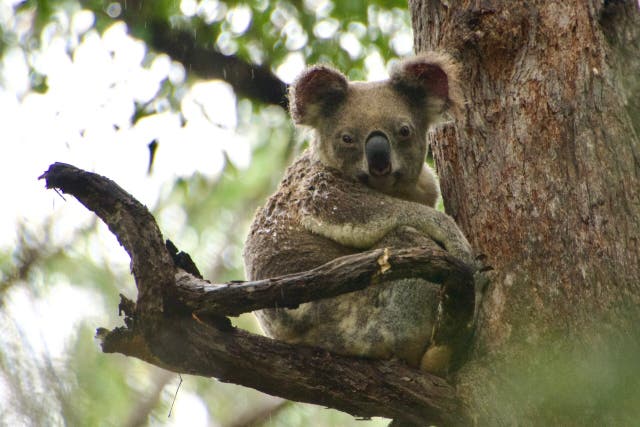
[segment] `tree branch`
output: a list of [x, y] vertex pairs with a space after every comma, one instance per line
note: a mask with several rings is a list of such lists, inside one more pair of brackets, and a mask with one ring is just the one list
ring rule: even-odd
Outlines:
[[[420, 373], [400, 362], [371, 360], [336, 355], [320, 349], [292, 345], [252, 334], [238, 329], [223, 330], [195, 320], [181, 317], [174, 319], [164, 319], [157, 328], [163, 334], [157, 338], [153, 356], [144, 347], [144, 337], [129, 329], [117, 329], [104, 336], [103, 351], [107, 353], [117, 352], [142, 359], [154, 364], [160, 359], [163, 368], [182, 373], [217, 378], [222, 381], [248, 386], [270, 394], [298, 401], [332, 407], [359, 416], [378, 416], [404, 419], [418, 423], [427, 420], [434, 423], [459, 424], [464, 417], [452, 387], [443, 379], [432, 375]], [[141, 343], [142, 347], [135, 347], [135, 342]]]
[[[198, 42], [194, 31], [189, 31], [177, 28], [173, 26], [152, 10], [156, 6], [151, 3], [138, 0], [129, 0], [121, 17], [134, 32], [145, 39], [149, 46], [159, 52], [165, 53], [177, 61], [181, 62], [190, 73], [194, 73], [205, 79], [221, 79], [230, 84], [238, 95], [267, 104], [278, 105], [288, 111], [288, 102], [287, 93], [288, 85], [277, 77], [268, 66], [260, 66], [252, 64], [234, 55], [224, 55], [214, 48], [211, 42]], [[140, 21], [143, 16], [144, 22]]]
[[132, 270], [139, 293], [137, 308], [140, 315], [158, 315], [163, 312], [163, 304], [167, 299], [164, 294], [175, 289], [174, 280], [176, 270], [169, 254], [165, 247], [159, 228], [149, 210], [110, 179], [85, 171], [64, 163], [54, 163], [39, 179], [45, 178], [47, 188], [56, 188], [75, 197], [86, 207], [103, 220], [130, 256], [132, 263]]
[[210, 46], [203, 46], [197, 43], [192, 32], [172, 28], [166, 23], [159, 21], [154, 21], [149, 24], [151, 34], [150, 45], [156, 50], [167, 54], [184, 65], [189, 72], [193, 72], [203, 78], [214, 79], [222, 79], [231, 85], [239, 96], [246, 97], [267, 104], [278, 105], [288, 111], [287, 84], [278, 78], [268, 67], [251, 64], [234, 55], [224, 55]]
[[323, 298], [329, 298], [345, 293], [363, 289], [369, 286], [398, 279], [421, 277], [431, 282], [444, 284], [446, 293], [451, 293], [455, 288], [461, 291], [473, 288], [473, 277], [471, 269], [460, 261], [442, 251], [429, 248], [409, 248], [400, 250], [379, 249], [341, 257], [314, 269], [270, 279], [244, 282], [230, 282], [223, 284], [212, 284], [207, 281], [199, 279], [183, 271], [179, 271], [176, 275], [177, 296], [184, 305], [197, 314], [209, 314], [232, 316], [264, 308], [278, 307], [285, 308], [296, 308], [299, 304]]
[[468, 424], [468, 415], [456, 397], [454, 389], [441, 378], [417, 371], [398, 361], [371, 360], [337, 355], [315, 348], [291, 345], [232, 328], [228, 322], [206, 323], [200, 320], [203, 315], [233, 314], [273, 305], [292, 306], [321, 297], [329, 297], [402, 277], [416, 277], [416, 272], [431, 280], [440, 282], [453, 294], [473, 290], [471, 272], [464, 264], [445, 254], [426, 249], [378, 250], [338, 259], [311, 271], [262, 281], [213, 285], [182, 272], [176, 271], [154, 219], [147, 209], [109, 179], [57, 162], [43, 174], [47, 188], [56, 188], [73, 195], [106, 223], [130, 255], [139, 295], [135, 308], [120, 304], [134, 321], [112, 331], [99, 330], [103, 350], [133, 356], [172, 371], [210, 377], [247, 386], [292, 400], [329, 406], [359, 416], [383, 416], [421, 424], [426, 422], [451, 425]]

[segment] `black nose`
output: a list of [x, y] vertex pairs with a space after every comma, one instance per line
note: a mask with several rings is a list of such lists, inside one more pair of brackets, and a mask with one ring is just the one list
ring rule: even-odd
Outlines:
[[376, 176], [381, 176], [388, 175], [391, 171], [391, 150], [389, 142], [386, 136], [380, 132], [373, 132], [368, 138], [365, 145], [365, 152], [370, 174]]

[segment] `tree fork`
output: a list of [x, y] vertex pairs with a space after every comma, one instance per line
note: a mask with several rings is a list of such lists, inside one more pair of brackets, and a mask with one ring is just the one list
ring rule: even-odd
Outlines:
[[309, 271], [261, 281], [213, 284], [195, 277], [175, 267], [155, 220], [148, 209], [108, 178], [61, 163], [54, 163], [40, 178], [46, 179], [46, 186], [72, 195], [104, 221], [130, 256], [138, 293], [136, 305], [123, 301], [120, 306], [125, 313], [127, 326], [109, 331], [101, 327], [98, 331], [104, 353], [116, 352], [135, 357], [172, 371], [208, 377], [247, 386], [292, 400], [323, 405], [361, 417], [381, 416], [421, 424], [469, 425], [470, 417], [456, 395], [455, 389], [442, 378], [415, 370], [398, 361], [383, 361], [337, 355], [317, 348], [287, 344], [231, 327], [226, 316], [274, 306], [291, 307], [316, 299], [330, 297], [401, 278], [418, 276], [443, 285], [443, 292], [460, 303], [460, 313], [454, 321], [469, 323], [473, 314], [474, 295], [472, 270], [460, 261], [442, 251], [426, 248], [396, 250], [382, 249], [343, 257]]

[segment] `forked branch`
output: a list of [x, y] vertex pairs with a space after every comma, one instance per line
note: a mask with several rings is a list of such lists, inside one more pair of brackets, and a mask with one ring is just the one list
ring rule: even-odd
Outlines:
[[468, 306], [468, 293], [473, 299], [473, 278], [471, 270], [459, 261], [443, 252], [424, 248], [397, 250], [376, 250], [340, 258], [310, 271], [261, 281], [212, 284], [175, 268], [154, 218], [146, 208], [111, 180], [66, 164], [55, 163], [42, 175], [48, 188], [56, 188], [75, 197], [105, 222], [131, 257], [133, 272], [139, 292], [134, 313], [131, 306], [127, 311], [132, 321], [112, 331], [99, 329], [103, 351], [129, 355], [177, 372], [209, 377], [250, 387], [292, 400], [323, 405], [364, 417], [379, 416], [417, 423], [454, 425], [468, 424], [469, 416], [456, 397], [454, 389], [442, 378], [415, 370], [398, 361], [384, 361], [342, 356], [315, 348], [286, 344], [231, 327], [225, 316], [273, 306], [294, 307], [303, 302], [334, 296], [399, 278], [420, 276], [430, 281], [443, 284], [443, 289]]

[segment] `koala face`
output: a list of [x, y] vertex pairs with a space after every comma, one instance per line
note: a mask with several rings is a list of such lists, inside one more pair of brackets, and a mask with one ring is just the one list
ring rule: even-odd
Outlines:
[[445, 111], [457, 102], [457, 86], [451, 79], [456, 74], [447, 58], [432, 54], [413, 58], [403, 62], [392, 71], [390, 79], [382, 82], [349, 82], [341, 73], [323, 66], [312, 67], [302, 74], [291, 89], [291, 114], [296, 123], [311, 126], [316, 132], [313, 149], [323, 165], [340, 170], [344, 174], [384, 193], [396, 194], [409, 187], [415, 185], [423, 168], [426, 151], [426, 134], [428, 127]]
[[315, 148], [321, 161], [325, 164], [380, 191], [391, 192], [397, 187], [405, 187], [416, 180], [421, 170], [426, 154], [425, 134], [426, 130], [426, 119], [420, 111], [413, 111], [407, 99], [395, 90], [387, 83], [355, 83], [348, 86], [347, 94], [343, 102], [330, 114], [319, 121], [316, 128], [317, 136]]

